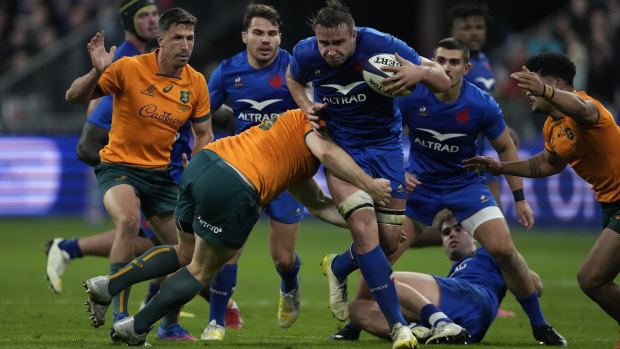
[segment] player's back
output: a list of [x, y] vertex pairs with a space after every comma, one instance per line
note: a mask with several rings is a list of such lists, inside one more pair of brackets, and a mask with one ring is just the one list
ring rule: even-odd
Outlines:
[[307, 132], [312, 132], [309, 123], [301, 110], [290, 110], [279, 116], [271, 119], [235, 136], [223, 138], [204, 147], [213, 151], [244, 174], [252, 183], [259, 193], [262, 205], [266, 204], [283, 192], [291, 184], [312, 177], [318, 169], [318, 161], [307, 148], [304, 137]]

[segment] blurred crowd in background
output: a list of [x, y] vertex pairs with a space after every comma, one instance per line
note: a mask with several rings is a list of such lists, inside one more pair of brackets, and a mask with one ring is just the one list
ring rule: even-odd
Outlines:
[[[118, 1], [99, 0], [0, 0], [0, 86], [0, 134], [78, 135], [85, 120], [85, 107], [70, 105], [64, 101], [64, 93], [73, 79], [89, 70], [91, 66], [85, 47], [87, 42], [97, 30], [105, 29], [107, 47], [119, 43], [124, 39], [118, 16]], [[489, 56], [496, 79], [495, 97], [504, 111], [507, 123], [517, 130], [525, 141], [539, 136], [543, 117], [532, 115], [522, 93], [509, 76], [511, 72], [519, 70], [530, 54], [552, 51], [567, 53], [577, 65], [575, 87], [602, 101], [617, 118], [620, 114], [620, 0], [521, 1], [509, 0], [502, 4], [488, 3], [494, 20], [489, 24], [488, 43], [482, 50]], [[242, 10], [248, 1], [239, 0], [219, 1], [193, 1], [157, 0], [161, 11], [176, 6], [184, 7], [198, 17], [196, 45], [190, 64], [208, 76], [220, 60], [230, 56], [243, 48], [240, 38]], [[415, 42], [427, 41], [430, 34], [432, 44], [448, 34], [448, 26], [445, 10], [458, 1], [439, 0], [402, 1], [403, 10], [388, 16], [390, 23], [383, 24], [374, 16], [373, 1], [346, 1], [360, 26], [370, 26], [402, 38], [424, 56], [430, 57], [433, 52], [427, 52]], [[282, 48], [290, 50], [297, 41], [312, 34], [307, 22], [313, 11], [321, 7], [325, 2], [259, 1], [273, 5], [279, 10], [284, 20]], [[436, 23], [436, 28], [425, 31], [414, 25], [422, 20], [426, 27]], [[388, 4], [393, 10], [402, 7], [397, 0]], [[417, 11], [408, 22], [404, 16]], [[523, 12], [512, 11], [516, 7], [523, 8]]]

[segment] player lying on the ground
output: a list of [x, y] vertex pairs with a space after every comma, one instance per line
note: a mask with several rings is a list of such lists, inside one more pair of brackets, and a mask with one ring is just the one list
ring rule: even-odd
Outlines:
[[[458, 222], [450, 210], [443, 209], [436, 216], [434, 226], [441, 232], [444, 250], [452, 264], [449, 274], [445, 277], [413, 272], [395, 272], [394, 276], [401, 309], [406, 320], [412, 322], [411, 329], [420, 342], [436, 344], [443, 343], [473, 343], [481, 341], [497, 314], [497, 309], [507, 290], [499, 265], [483, 247], [476, 248], [476, 241]], [[351, 305], [350, 316], [353, 323], [364, 330], [380, 337], [387, 338], [389, 331], [386, 321], [370, 293], [359, 294]], [[537, 274], [530, 270], [530, 276], [540, 296], [543, 290], [541, 281]]]

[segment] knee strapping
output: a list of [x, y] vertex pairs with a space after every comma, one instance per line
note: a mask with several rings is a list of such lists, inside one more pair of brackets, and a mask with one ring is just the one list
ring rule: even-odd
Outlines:
[[369, 194], [362, 190], [358, 190], [346, 198], [337, 206], [338, 210], [342, 217], [346, 220], [350, 217], [352, 213], [358, 210], [367, 209], [374, 210], [374, 204], [372, 199]]
[[405, 218], [405, 209], [393, 209], [382, 207], [375, 207], [376, 211], [377, 223], [386, 225], [395, 226], [403, 226]]

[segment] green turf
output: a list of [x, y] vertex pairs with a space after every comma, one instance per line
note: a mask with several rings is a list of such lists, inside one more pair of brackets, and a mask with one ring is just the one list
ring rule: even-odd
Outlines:
[[[85, 236], [99, 232], [112, 226], [90, 227], [78, 219], [3, 219], [0, 223], [0, 254], [2, 266], [0, 321], [0, 348], [96, 348], [112, 346], [108, 335], [109, 325], [96, 329], [89, 326], [83, 303], [86, 297], [80, 281], [92, 276], [106, 274], [109, 268], [105, 259], [93, 257], [75, 260], [65, 274], [63, 294], [57, 295], [49, 291], [44, 275], [45, 259], [42, 243], [51, 238], [58, 237]], [[279, 327], [276, 319], [279, 279], [270, 260], [265, 222], [261, 221], [251, 236], [240, 262], [238, 282], [234, 298], [241, 308], [246, 327], [240, 330], [228, 330], [222, 343], [171, 343], [158, 341], [153, 333], [146, 340], [161, 348], [206, 346], [217, 348], [391, 348], [391, 343], [363, 334], [358, 342], [333, 342], [326, 339], [343, 324], [333, 318], [327, 306], [327, 286], [318, 264], [325, 254], [344, 251], [350, 240], [347, 231], [306, 219], [302, 225], [297, 250], [301, 258], [302, 312], [295, 326], [286, 330]], [[547, 320], [563, 334], [572, 348], [615, 348], [618, 325], [581, 292], [575, 278], [578, 267], [595, 240], [596, 234], [550, 232], [537, 230], [531, 233], [515, 232], [514, 238], [518, 248], [528, 261], [530, 267], [539, 273], [545, 285], [542, 306]], [[482, 343], [475, 345], [490, 348], [530, 348], [539, 346], [533, 339], [527, 319], [512, 296], [508, 295], [502, 306], [519, 314], [516, 318], [497, 319]], [[394, 270], [406, 269], [443, 275], [448, 271], [449, 265], [440, 248], [425, 248], [407, 251]], [[208, 304], [198, 297], [185, 307], [185, 311], [194, 313], [197, 317], [183, 319], [182, 323], [194, 336], [200, 336], [208, 318]], [[146, 290], [145, 285], [138, 285], [132, 291], [131, 308], [135, 311]], [[357, 274], [351, 278], [350, 292], [354, 290], [357, 283]]]

